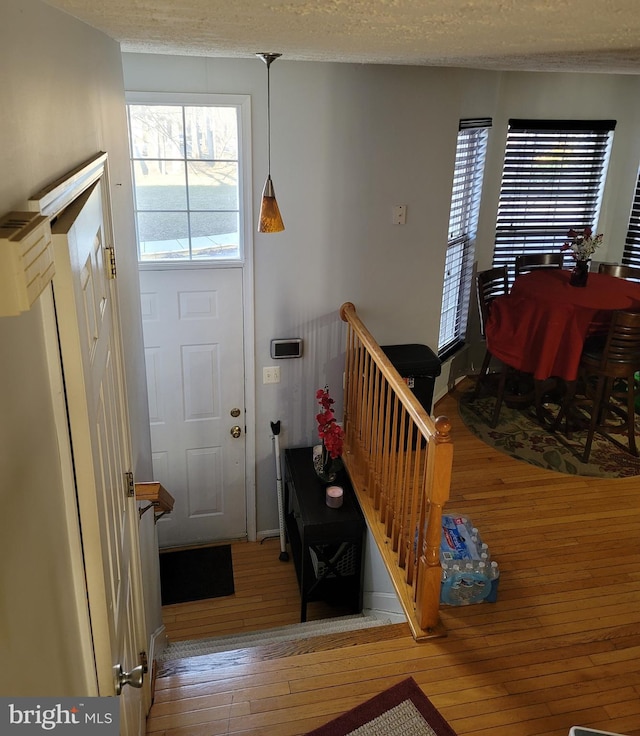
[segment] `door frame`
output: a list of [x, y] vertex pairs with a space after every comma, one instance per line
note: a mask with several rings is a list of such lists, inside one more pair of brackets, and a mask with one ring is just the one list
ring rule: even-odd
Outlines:
[[[126, 104], [164, 103], [169, 104], [207, 104], [213, 100], [222, 104], [226, 101], [238, 105], [240, 113], [240, 126], [241, 150], [240, 171], [243, 184], [241, 188], [242, 204], [242, 223], [243, 245], [241, 258], [235, 261], [193, 261], [179, 264], [179, 268], [211, 268], [219, 270], [242, 268], [245, 417], [245, 491], [248, 541], [257, 541], [256, 454], [256, 393], [254, 285], [254, 239], [252, 155], [252, 144], [251, 125], [252, 117], [251, 96], [247, 94], [232, 94], [185, 92], [154, 92], [129, 90], [125, 92]], [[137, 270], [175, 270], [176, 264], [161, 262], [139, 262]]]
[[[87, 696], [104, 695], [100, 666], [106, 656], [103, 647], [96, 647], [96, 627], [106, 626], [106, 611], [99, 611], [96, 621], [91, 612], [89, 590], [86, 579], [86, 554], [82, 540], [81, 519], [73, 461], [73, 444], [70, 431], [69, 416], [64, 386], [64, 373], [58, 333], [58, 322], [53, 293], [53, 284], [49, 284], [38, 301], [44, 330], [45, 354], [49, 375], [51, 396], [58, 441], [58, 450], [64, 502], [67, 509], [69, 543], [72, 554], [72, 576], [77, 613], [80, 624], [78, 635], [80, 661], [76, 664], [81, 670]], [[102, 180], [102, 202], [105, 232], [109, 243], [113, 243], [107, 153], [99, 153], [31, 197], [27, 203], [27, 208], [53, 219], [98, 180]], [[145, 650], [149, 649], [150, 641], [144, 614], [139, 548], [135, 545], [138, 556], [136, 579], [132, 580], [131, 593], [136, 598], [134, 627], [142, 638]], [[143, 719], [147, 715], [151, 705], [151, 676], [145, 678], [141, 696]], [[139, 523], [138, 513], [134, 523]]]

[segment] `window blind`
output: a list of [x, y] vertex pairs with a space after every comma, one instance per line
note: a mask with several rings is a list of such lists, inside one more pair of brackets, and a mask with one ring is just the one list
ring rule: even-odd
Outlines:
[[465, 338], [468, 318], [473, 266], [475, 241], [485, 162], [486, 147], [491, 119], [461, 119], [458, 133], [450, 211], [439, 339], [438, 352], [442, 360], [455, 351]]
[[634, 198], [631, 211], [628, 230], [625, 241], [625, 245], [622, 260], [623, 265], [628, 265], [640, 268], [640, 171], [639, 173]]
[[515, 255], [560, 251], [570, 228], [581, 229], [588, 226], [596, 229], [615, 120], [589, 121], [556, 120], [546, 121], [512, 119], [509, 123], [496, 227], [494, 266], [508, 264], [512, 275]]

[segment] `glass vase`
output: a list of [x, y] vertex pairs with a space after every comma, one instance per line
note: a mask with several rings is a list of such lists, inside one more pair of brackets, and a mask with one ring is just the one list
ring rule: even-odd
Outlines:
[[342, 466], [341, 458], [331, 458], [324, 444], [313, 446], [313, 463], [316, 474], [321, 481], [325, 483], [334, 483], [338, 473]]
[[589, 270], [589, 260], [577, 260], [571, 273], [569, 285], [576, 287], [586, 287], [587, 285]]

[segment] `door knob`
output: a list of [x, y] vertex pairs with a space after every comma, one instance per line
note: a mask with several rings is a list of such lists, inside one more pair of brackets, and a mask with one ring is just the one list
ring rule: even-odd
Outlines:
[[234, 408], [230, 411], [230, 415], [235, 418], [241, 415], [241, 410], [238, 408]]
[[240, 426], [236, 425], [237, 426], [232, 427], [230, 431], [230, 435], [231, 434], [233, 438], [239, 438], [241, 435], [242, 431]]
[[116, 667], [116, 695], [120, 695], [124, 686], [127, 685], [137, 688], [141, 688], [143, 685], [144, 673], [144, 665], [139, 665], [135, 667], [129, 672], [124, 672], [121, 665], [119, 663]]

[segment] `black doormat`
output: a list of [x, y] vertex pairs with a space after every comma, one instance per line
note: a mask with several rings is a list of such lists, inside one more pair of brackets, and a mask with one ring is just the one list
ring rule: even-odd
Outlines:
[[161, 603], [165, 605], [232, 595], [235, 591], [233, 576], [231, 549], [230, 544], [221, 546], [205, 547], [167, 552], [161, 552], [160, 557]]

